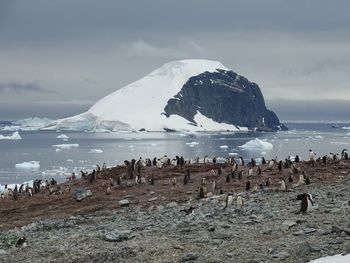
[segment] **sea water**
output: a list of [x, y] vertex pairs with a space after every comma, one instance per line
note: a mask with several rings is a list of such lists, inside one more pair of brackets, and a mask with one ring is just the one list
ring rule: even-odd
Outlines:
[[[187, 159], [207, 156], [211, 158], [215, 156], [226, 158], [230, 156], [237, 157], [241, 156], [248, 161], [252, 158], [258, 159], [264, 156], [267, 159], [275, 158], [282, 159], [298, 154], [303, 159], [307, 159], [309, 149], [313, 150], [319, 157], [331, 152], [339, 153], [344, 149], [350, 148], [350, 130], [341, 128], [350, 126], [348, 123], [339, 124], [339, 128], [333, 128], [331, 124], [325, 123], [312, 124], [308, 123], [287, 123], [288, 131], [268, 133], [165, 133], [157, 132], [108, 133], [67, 132], [45, 131], [20, 131], [21, 140], [0, 140], [0, 186], [9, 183], [19, 183], [38, 178], [45, 180], [53, 178], [61, 182], [65, 181], [67, 176], [74, 172], [78, 174], [80, 170], [90, 171], [104, 162], [109, 166], [121, 165], [125, 159], [151, 158], [166, 156], [173, 158], [177, 155]], [[245, 148], [241, 146], [248, 142], [257, 139], [255, 144], [250, 143], [253, 147]], [[0, 135], [9, 136], [12, 132], [1, 131]]]

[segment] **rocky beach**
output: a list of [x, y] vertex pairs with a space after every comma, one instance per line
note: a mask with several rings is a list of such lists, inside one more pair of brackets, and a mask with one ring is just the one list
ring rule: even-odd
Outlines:
[[[116, 184], [117, 177], [127, 178], [127, 167], [117, 166], [100, 172], [91, 184], [88, 179], [77, 178], [59, 185], [54, 188], [44, 187], [30, 198], [27, 193], [20, 194], [15, 201], [12, 197], [0, 199], [0, 262], [221, 262], [306, 262], [323, 256], [350, 253], [350, 160], [328, 161], [327, 165], [319, 164], [314, 167], [307, 160], [295, 164], [298, 171], [287, 168], [280, 171], [276, 163], [270, 170], [268, 164], [261, 165], [262, 174], [258, 176], [255, 167], [253, 176], [248, 176], [248, 166], [238, 166], [244, 173], [243, 178], [234, 177], [227, 181], [227, 174], [231, 174], [231, 165], [227, 164], [210, 163], [188, 164], [181, 166], [165, 165], [161, 168], [154, 166], [142, 167], [141, 176], [145, 178], [146, 183], [136, 184], [134, 179], [123, 179], [121, 185]], [[311, 210], [300, 214], [300, 201], [295, 200], [298, 194], [309, 193], [313, 196], [314, 204]], [[235, 201], [237, 194], [241, 193], [245, 204], [240, 208], [234, 200], [232, 207], [225, 208], [225, 201], [228, 192], [232, 192]], [[206, 178], [207, 197], [199, 199], [198, 190], [204, 178]], [[303, 170], [310, 179], [311, 184], [298, 184], [299, 176]], [[192, 176], [187, 185], [183, 183], [184, 174], [188, 168]], [[280, 185], [282, 178], [287, 182], [287, 191], [282, 191]], [[250, 181], [252, 187], [250, 191], [245, 191], [246, 181]], [[263, 184], [264, 188], [254, 192], [253, 186]], [[271, 178], [271, 185], [265, 187], [267, 178]], [[106, 194], [106, 188], [110, 186], [111, 194]], [[154, 177], [154, 186], [148, 181]], [[288, 178], [292, 174], [293, 182], [289, 182]], [[25, 243], [19, 241], [21, 237], [25, 237]], [[216, 189], [211, 186], [215, 179]], [[221, 166], [223, 174], [218, 174]]]

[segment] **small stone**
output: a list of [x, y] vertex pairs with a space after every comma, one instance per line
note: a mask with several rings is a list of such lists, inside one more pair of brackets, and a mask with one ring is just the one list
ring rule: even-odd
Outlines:
[[338, 214], [342, 213], [342, 210], [338, 208], [334, 208], [330, 210], [330, 213], [334, 214]]
[[127, 230], [123, 230], [125, 231], [115, 231], [108, 233], [104, 235], [104, 240], [112, 242], [120, 242], [126, 240], [128, 240], [131, 236], [131, 231]]
[[153, 202], [157, 200], [158, 198], [159, 197], [155, 197], [151, 198], [147, 201], [152, 202]]
[[172, 208], [177, 207], [178, 203], [177, 205], [177, 202], [170, 202], [165, 206], [168, 208]]
[[350, 235], [350, 228], [347, 228], [342, 230], [348, 235]]
[[157, 192], [152, 191], [149, 192], [150, 195], [153, 195]]
[[297, 223], [295, 221], [287, 220], [283, 222], [282, 225], [284, 227], [289, 229], [292, 228], [292, 227], [297, 225]]
[[182, 245], [174, 244], [173, 247], [174, 249], [183, 250], [184, 250], [184, 247], [180, 246]]
[[214, 232], [215, 231], [215, 227], [214, 226], [210, 226], [208, 229], [209, 232]]
[[120, 207], [124, 207], [129, 206], [129, 202], [128, 199], [122, 199], [124, 200], [120, 200], [119, 203]]
[[328, 244], [333, 245], [338, 245], [344, 243], [344, 240], [342, 239], [334, 239], [336, 240], [332, 240], [328, 242]]
[[195, 260], [199, 257], [198, 253], [188, 253], [182, 256], [182, 262], [190, 261], [191, 260]]
[[281, 251], [281, 252], [276, 253], [272, 255], [272, 258], [276, 258], [280, 260], [283, 260], [289, 257], [290, 255], [289, 253], [285, 251]]
[[90, 196], [92, 196], [92, 194], [91, 190], [87, 190], [84, 188], [79, 188], [74, 191], [73, 196], [74, 197], [76, 201], [81, 201], [87, 197]]
[[315, 228], [305, 228], [304, 230], [305, 234], [308, 234], [313, 233], [317, 231]]

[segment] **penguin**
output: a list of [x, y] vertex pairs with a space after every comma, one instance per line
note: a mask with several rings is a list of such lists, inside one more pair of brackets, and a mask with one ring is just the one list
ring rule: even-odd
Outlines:
[[322, 157], [322, 162], [325, 166], [327, 163], [327, 155], [326, 155]]
[[262, 184], [260, 184], [259, 187], [262, 192], [264, 189], [264, 185]]
[[214, 156], [213, 159], [213, 163], [216, 164], [217, 158], [217, 156]]
[[268, 178], [267, 178], [266, 182], [266, 186], [269, 187], [270, 186], [272, 182], [270, 177]]
[[296, 155], [294, 160], [297, 164], [298, 163], [300, 162], [300, 158], [299, 155]]
[[190, 180], [190, 173], [189, 169], [186, 169], [186, 175], [189, 182]]
[[280, 162], [279, 160], [278, 167], [279, 172], [282, 172], [283, 168], [283, 161], [281, 160]]
[[305, 180], [305, 184], [308, 185], [312, 184], [311, 183], [310, 178], [309, 176], [306, 176]]
[[206, 177], [202, 178], [201, 183], [201, 185], [205, 186], [206, 184], [206, 178], [204, 178]]
[[316, 155], [310, 148], [309, 153], [309, 157], [310, 161], [314, 161], [314, 160], [316, 156]]
[[154, 176], [152, 173], [150, 181], [151, 186], [152, 185], [154, 185], [155, 179], [154, 180]]
[[246, 191], [250, 191], [251, 188], [250, 181], [247, 181], [245, 189]]
[[253, 188], [253, 192], [258, 192], [258, 185], [256, 183]]
[[251, 161], [251, 166], [254, 167], [256, 166], [256, 162], [255, 159], [252, 158]]
[[186, 215], [192, 214], [194, 211], [194, 209], [197, 207], [193, 207], [192, 205], [187, 209], [183, 209], [179, 211], [184, 212], [186, 213]]
[[32, 189], [30, 188], [28, 188], [28, 193], [29, 197], [32, 197], [33, 196]]
[[111, 188], [108, 186], [106, 189], [106, 195], [110, 195], [111, 193]]
[[109, 183], [112, 188], [114, 186], [114, 182], [112, 178], [110, 177], [109, 179]]
[[229, 192], [227, 195], [226, 199], [226, 203], [225, 208], [230, 208], [232, 206], [233, 200], [233, 196], [232, 192]]
[[304, 194], [299, 194], [296, 199], [297, 200], [301, 200], [301, 205], [300, 212], [305, 213], [309, 210], [311, 209], [314, 204], [314, 201], [311, 194], [307, 193], [302, 193]]
[[264, 157], [262, 157], [262, 164], [266, 164], [266, 161]]
[[217, 181], [213, 180], [212, 185], [212, 190], [215, 191], [216, 189], [216, 182]]
[[23, 235], [22, 237], [20, 237], [17, 241], [15, 245], [17, 248], [22, 247], [26, 247], [26, 239]]
[[244, 166], [244, 159], [241, 157], [239, 157], [240, 161], [240, 165], [243, 166]]
[[254, 173], [252, 168], [249, 168], [248, 172], [248, 176], [254, 176]]
[[186, 185], [187, 185], [187, 176], [188, 175], [184, 174], [183, 184]]
[[298, 185], [299, 183], [299, 185], [304, 184], [305, 184], [305, 179], [304, 174], [300, 174], [299, 179]]
[[260, 175], [262, 174], [261, 168], [259, 164], [257, 167], [257, 174]]
[[200, 199], [205, 198], [206, 192], [206, 188], [203, 186], [201, 186], [199, 190], [199, 197]]
[[282, 179], [280, 183], [282, 185], [280, 187], [281, 191], [287, 191], [287, 188], [285, 180]]
[[207, 156], [205, 156], [203, 160], [204, 163], [207, 163]]
[[292, 174], [290, 174], [288, 179], [289, 181], [289, 183], [293, 183], [293, 178]]
[[223, 171], [223, 169], [221, 165], [219, 169], [218, 167], [218, 175], [222, 175]]
[[237, 206], [241, 208], [242, 206], [243, 208], [244, 203], [243, 199], [241, 195], [238, 195], [236, 201]]
[[172, 180], [173, 187], [176, 187], [177, 182], [176, 181], [176, 177], [173, 177]]
[[226, 177], [226, 183], [229, 183], [230, 181], [230, 174], [227, 174]]
[[274, 160], [270, 160], [269, 163], [269, 168], [272, 169], [275, 163], [275, 161]]
[[241, 180], [243, 176], [243, 170], [242, 170], [240, 171], [239, 171], [238, 175], [238, 179]]

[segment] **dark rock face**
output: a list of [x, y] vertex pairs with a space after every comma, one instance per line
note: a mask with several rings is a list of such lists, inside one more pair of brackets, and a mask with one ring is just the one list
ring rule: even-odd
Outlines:
[[251, 129], [256, 128], [262, 131], [284, 130], [287, 129], [279, 120], [275, 113], [267, 109], [265, 105], [264, 99], [258, 85], [235, 73], [236, 72], [217, 69], [219, 70], [213, 73], [207, 72], [191, 77], [184, 85], [180, 92], [168, 101], [163, 113], [168, 117], [173, 114], [181, 116], [188, 120], [192, 124], [196, 126], [197, 124], [194, 119], [194, 117], [198, 111], [205, 116], [212, 119], [217, 122], [231, 124], [249, 128]]

